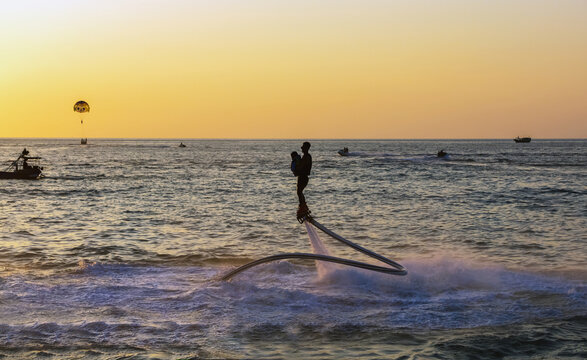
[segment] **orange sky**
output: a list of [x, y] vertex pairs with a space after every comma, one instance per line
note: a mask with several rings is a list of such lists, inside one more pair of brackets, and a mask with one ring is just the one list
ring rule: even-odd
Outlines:
[[175, 138], [510, 138], [521, 134], [541, 138], [587, 138], [587, 0], [472, 1], [464, 0], [358, 1], [271, 1], [229, 0], [207, 1], [154, 0], [38, 1], [25, 0], [0, 3], [0, 137], [81, 137], [79, 118], [71, 109], [77, 100], [86, 100], [92, 108], [85, 120], [86, 137]]

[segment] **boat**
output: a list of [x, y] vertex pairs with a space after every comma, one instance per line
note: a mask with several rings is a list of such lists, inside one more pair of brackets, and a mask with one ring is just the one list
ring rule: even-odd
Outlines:
[[87, 143], [87, 138], [81, 138], [81, 145], [86, 145]]
[[179, 146], [181, 148], [182, 148], [186, 147], [185, 143], [184, 145], [183, 142], [181, 142]]
[[440, 158], [447, 158], [448, 156], [448, 152], [447, 154], [444, 150], [440, 150], [439, 152], [438, 150], [437, 157]]
[[342, 156], [347, 156], [349, 152], [348, 147], [344, 147], [343, 149], [339, 150], [338, 149], [338, 154]]
[[531, 141], [531, 137], [524, 137], [520, 138], [519, 136], [513, 139], [516, 143], [529, 143]]
[[[45, 176], [42, 173], [43, 168], [39, 166], [40, 157], [34, 157], [28, 156], [29, 151], [25, 148], [16, 160], [13, 161], [8, 168], [4, 171], [0, 171], [0, 179], [18, 179], [33, 180], [41, 178]], [[28, 164], [30, 160], [32, 164]]]

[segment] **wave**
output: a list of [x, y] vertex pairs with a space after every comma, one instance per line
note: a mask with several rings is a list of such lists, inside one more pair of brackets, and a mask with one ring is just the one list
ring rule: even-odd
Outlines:
[[[106, 242], [96, 241], [65, 248], [57, 243], [55, 247], [44, 247], [24, 246], [20, 248], [0, 247], [0, 264], [14, 272], [33, 272], [37, 270], [76, 273], [113, 266], [148, 267], [154, 266], [166, 268], [181, 267], [193, 267], [214, 270], [240, 266], [258, 259], [258, 257], [226, 254], [220, 254], [225, 251], [170, 252], [151, 250], [136, 242], [125, 244], [107, 242], [107, 237]], [[486, 281], [488, 277], [499, 278], [501, 272], [494, 269], [507, 271], [505, 265], [492, 265], [463, 262], [464, 255], [458, 259], [443, 255], [433, 258], [407, 258], [403, 261], [409, 270], [408, 278], [415, 282], [420, 273], [431, 273], [432, 284], [443, 284], [435, 278], [441, 274], [448, 277], [451, 272], [459, 276], [466, 273], [471, 275], [471, 281]], [[537, 275], [547, 273], [550, 269], [560, 274], [570, 273], [572, 279], [587, 279], [587, 272], [579, 271], [571, 264], [566, 268], [560, 265], [552, 267], [547, 265], [543, 267], [536, 267], [532, 271]], [[539, 242], [509, 243], [509, 248], [527, 252], [547, 250], [551, 247]], [[21, 230], [14, 234], [25, 240], [38, 242], [43, 235]], [[307, 269], [312, 269], [313, 260], [291, 260], [279, 262], [283, 264], [295, 264]], [[363, 280], [360, 274], [350, 273], [343, 267], [340, 275], [325, 273], [329, 277], [343, 277], [347, 275], [351, 276], [344, 281], [353, 283], [352, 276], [359, 276]], [[328, 254], [328, 250], [322, 243], [312, 245], [317, 253]], [[399, 244], [392, 249], [399, 249], [420, 248], [415, 245]], [[316, 262], [321, 267], [340, 269], [341, 265], [327, 264]], [[521, 232], [532, 236], [537, 230], [526, 229]], [[373, 277], [373, 281], [380, 279], [388, 281], [385, 275]], [[413, 273], [410, 267], [416, 267], [417, 272]], [[401, 286], [402, 281], [392, 280]], [[260, 265], [265, 269], [268, 265]], [[489, 246], [488, 242], [483, 246]]]
[[512, 191], [517, 196], [525, 196], [533, 198], [543, 198], [543, 195], [568, 195], [572, 196], [577, 195], [587, 195], [587, 191], [583, 191], [566, 188], [558, 187], [547, 186], [537, 188], [525, 187], [520, 189], [516, 189]]
[[451, 152], [445, 157], [439, 158], [436, 154], [424, 153], [404, 154], [398, 153], [355, 151], [348, 153], [345, 157], [385, 159], [391, 161], [405, 161], [416, 162], [445, 161], [457, 163], [490, 165], [494, 164], [507, 165], [518, 167], [541, 168], [566, 168], [585, 167], [585, 162], [580, 153], [574, 154], [556, 154], [554, 158], [548, 158], [551, 153], [536, 153], [531, 156], [527, 156], [523, 154], [509, 152], [497, 153], [475, 153]]
[[[200, 321], [189, 322], [161, 321], [148, 323], [101, 321], [92, 321], [70, 324], [47, 322], [30, 325], [0, 325], [0, 357], [12, 357], [36, 359], [42, 357], [116, 359], [137, 358], [182, 358], [186, 359], [215, 358], [289, 358], [288, 354], [295, 354], [296, 358], [338, 359], [343, 355], [354, 358], [394, 358], [399, 354], [408, 353], [413, 357], [438, 358], [454, 358], [456, 354], [467, 358], [490, 359], [509, 357], [524, 358], [537, 357], [560, 358], [571, 357], [584, 358], [586, 353], [582, 344], [583, 338], [581, 332], [587, 324], [587, 318], [583, 316], [572, 316], [559, 321], [539, 322], [530, 326], [511, 326], [493, 329], [487, 328], [451, 332], [411, 332], [405, 329], [388, 330], [377, 327], [366, 328], [354, 323], [342, 322], [326, 327], [311, 322], [291, 324], [275, 321], [261, 321], [235, 328], [219, 337], [213, 325]], [[340, 344], [352, 344], [352, 347], [341, 347]], [[303, 348], [299, 346], [301, 340], [304, 344]]]
[[[294, 339], [307, 341], [360, 339], [386, 345], [391, 337], [401, 342], [425, 344], [429, 350], [444, 354], [440, 342], [464, 346], [471, 352], [477, 342], [498, 345], [498, 337], [510, 330], [508, 344], [540, 344], [527, 339], [529, 328], [560, 330], [561, 324], [572, 327], [549, 334], [547, 344], [562, 336], [581, 344], [586, 318], [586, 286], [583, 282], [508, 269], [500, 266], [455, 259], [446, 255], [428, 259], [416, 258], [401, 260], [410, 271], [407, 277], [396, 277], [349, 268], [330, 268], [319, 274], [313, 263], [285, 261], [263, 265], [241, 274], [230, 282], [216, 281], [228, 266], [135, 266], [84, 261], [79, 263], [77, 272], [60, 273], [45, 277], [1, 276], [0, 281], [0, 351], [43, 351], [91, 349], [98, 351], [133, 348], [141, 352], [162, 349], [176, 353], [186, 348], [203, 347], [208, 351], [223, 351], [227, 349], [207, 348], [216, 339], [255, 342], [262, 339], [280, 346]], [[560, 349], [542, 344], [543, 349]]]

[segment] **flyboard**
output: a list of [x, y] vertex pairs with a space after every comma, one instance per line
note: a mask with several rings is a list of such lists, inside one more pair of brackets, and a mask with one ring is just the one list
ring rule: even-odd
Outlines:
[[303, 223], [305, 220], [331, 237], [356, 250], [370, 257], [378, 260], [390, 266], [387, 267], [327, 255], [307, 253], [290, 253], [278, 254], [270, 256], [248, 263], [233, 270], [224, 275], [220, 280], [228, 280], [240, 273], [248, 269], [261, 264], [279, 260], [290, 259], [303, 259], [316, 260], [330, 262], [393, 275], [400, 275], [402, 276], [407, 274], [407, 269], [400, 264], [350, 241], [328, 229], [313, 218], [309, 211], [298, 218], [298, 222]]

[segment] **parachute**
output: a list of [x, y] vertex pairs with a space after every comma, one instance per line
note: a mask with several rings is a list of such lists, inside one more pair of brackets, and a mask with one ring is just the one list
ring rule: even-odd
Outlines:
[[88, 112], [90, 111], [90, 107], [88, 103], [84, 101], [80, 101], [76, 102], [73, 108], [75, 112], [83, 113]]

